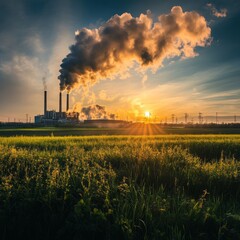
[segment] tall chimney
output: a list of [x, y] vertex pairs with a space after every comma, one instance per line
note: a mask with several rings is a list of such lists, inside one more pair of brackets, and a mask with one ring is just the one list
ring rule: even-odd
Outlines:
[[66, 111], [70, 110], [69, 109], [69, 93], [67, 93], [66, 104]]
[[44, 94], [44, 115], [46, 119], [47, 113], [47, 92], [45, 89]]
[[60, 92], [59, 95], [59, 108], [60, 118], [62, 114], [62, 92]]

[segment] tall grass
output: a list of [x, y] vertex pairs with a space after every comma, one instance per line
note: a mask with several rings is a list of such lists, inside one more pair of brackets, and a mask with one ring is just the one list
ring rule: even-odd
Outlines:
[[226, 136], [222, 135], [202, 136], [171, 136], [137, 137], [27, 137], [0, 138], [0, 239], [240, 239], [240, 136]]

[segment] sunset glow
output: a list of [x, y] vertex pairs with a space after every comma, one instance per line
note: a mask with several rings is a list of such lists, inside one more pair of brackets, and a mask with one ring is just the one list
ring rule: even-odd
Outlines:
[[[235, 115], [239, 115], [240, 108], [239, 101], [240, 92], [239, 77], [239, 49], [240, 35], [236, 25], [239, 20], [238, 10], [240, 5], [235, 1], [219, 3], [215, 1], [209, 3], [182, 1], [175, 3], [168, 1], [164, 4], [160, 1], [149, 0], [136, 7], [128, 3], [109, 3], [107, 10], [101, 3], [96, 1], [96, 9], [92, 15], [93, 10], [90, 4], [81, 4], [81, 1], [73, 0], [60, 4], [48, 6], [43, 4], [38, 6], [20, 1], [18, 7], [23, 11], [21, 16], [15, 14], [6, 0], [5, 13], [1, 13], [6, 22], [2, 24], [0, 30], [3, 41], [1, 49], [0, 72], [1, 85], [0, 92], [0, 121], [25, 121], [27, 113], [33, 119], [35, 115], [43, 113], [42, 98], [42, 90], [48, 90], [48, 109], [58, 110], [59, 87], [63, 92], [63, 101], [65, 101], [66, 92], [70, 90], [69, 103], [70, 110], [80, 112], [84, 108], [86, 112], [80, 115], [87, 119], [88, 108], [91, 112], [91, 116], [105, 118], [109, 117], [134, 121], [149, 118], [154, 121], [171, 122], [172, 113], [179, 122], [184, 122], [184, 113], [188, 113], [190, 119], [194, 122], [198, 122], [198, 113], [202, 112], [206, 121], [214, 121], [216, 112], [228, 121], [233, 121]], [[151, 116], [144, 112], [150, 112], [145, 109], [151, 109]], [[48, 11], [53, 11], [56, 15], [51, 15]], [[37, 14], [30, 14], [31, 10]], [[61, 16], [66, 16], [67, 21]]]
[[151, 114], [149, 111], [146, 111], [145, 113], [145, 117], [148, 118], [150, 118]]
[[0, 0], [0, 150], [0, 231], [2, 240], [33, 240], [114, 239], [118, 240], [165, 239], [193, 240], [198, 239], [240, 239], [240, 40], [240, 0], [210, 0], [204, 1], [176, 0], [21, 0]]

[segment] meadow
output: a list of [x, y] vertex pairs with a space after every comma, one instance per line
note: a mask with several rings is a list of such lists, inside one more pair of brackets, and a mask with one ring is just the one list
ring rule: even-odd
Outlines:
[[166, 135], [144, 136], [77, 136], [59, 137], [55, 136], [43, 137], [0, 137], [0, 239], [61, 239], [148, 239], [152, 240], [157, 239], [198, 239], [240, 239], [240, 135]]
[[156, 124], [147, 124], [141, 123], [139, 124], [134, 124], [124, 127], [117, 127], [113, 128], [107, 127], [96, 127], [84, 125], [80, 126], [58, 126], [56, 127], [52, 126], [30, 127], [29, 126], [25, 127], [4, 127], [6, 126], [0, 127], [0, 136], [4, 137], [19, 136], [95, 136], [110, 135], [108, 136], [117, 135], [153, 135], [176, 134], [240, 134], [240, 127], [223, 126], [225, 125], [211, 127], [207, 126], [199, 126], [195, 125], [191, 127], [185, 126], [175, 126], [167, 125], [167, 126]]

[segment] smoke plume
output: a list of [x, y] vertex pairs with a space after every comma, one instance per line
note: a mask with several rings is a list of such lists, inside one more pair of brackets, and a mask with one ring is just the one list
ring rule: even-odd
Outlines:
[[47, 80], [49, 76], [50, 75], [49, 70], [45, 70], [44, 73], [43, 77], [42, 78], [42, 82], [44, 90], [45, 91], [47, 91]]
[[45, 75], [42, 79], [43, 87], [45, 92], [47, 89], [46, 78]]
[[104, 106], [97, 105], [93, 105], [88, 107], [83, 107], [81, 111], [80, 115], [82, 119], [89, 119], [87, 120], [96, 119], [115, 119], [115, 114], [109, 113], [106, 111]]
[[162, 62], [166, 59], [177, 57], [184, 58], [188, 58], [196, 56], [195, 48], [199, 46], [203, 47], [209, 44], [211, 37], [211, 30], [207, 25], [205, 18], [196, 12], [184, 12], [180, 6], [174, 6], [169, 14], [160, 15], [154, 24], [150, 11], [135, 18], [130, 13], [124, 13], [121, 15], [115, 15], [104, 24], [97, 29], [90, 29], [86, 28], [76, 31], [75, 42], [70, 48], [70, 52], [62, 61], [59, 78], [61, 90], [70, 90], [79, 86], [88, 86], [92, 85], [98, 81], [108, 78], [113, 79], [118, 77], [122, 78], [127, 75], [128, 70], [134, 67], [139, 70], [139, 64], [143, 70], [149, 68], [154, 71], [162, 66]]

